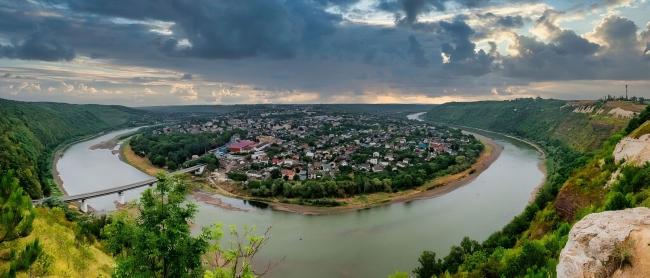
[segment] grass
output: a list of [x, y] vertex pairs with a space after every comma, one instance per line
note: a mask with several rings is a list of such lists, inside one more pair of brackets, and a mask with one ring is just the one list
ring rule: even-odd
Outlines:
[[[29, 236], [13, 241], [9, 247], [18, 250], [22, 250], [25, 245], [38, 238], [49, 261], [49, 266], [45, 275], [41, 270], [40, 276], [65, 277], [110, 277], [115, 264], [113, 258], [101, 250], [101, 246], [97, 243], [90, 245], [80, 246], [75, 242], [74, 223], [66, 220], [62, 209], [54, 209], [36, 208], [36, 217], [33, 223], [33, 230]], [[0, 273], [8, 268], [8, 264], [0, 260]], [[17, 277], [30, 277], [29, 273], [18, 273]], [[32, 277], [35, 269], [40, 262], [40, 258], [32, 267]]]
[[644, 123], [631, 133], [630, 132], [630, 137], [634, 138], [638, 138], [642, 136], [642, 135], [649, 134], [650, 132], [650, 121], [647, 121]]

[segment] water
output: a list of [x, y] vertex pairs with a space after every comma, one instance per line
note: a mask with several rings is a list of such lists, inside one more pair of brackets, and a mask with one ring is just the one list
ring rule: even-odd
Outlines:
[[[260, 233], [271, 225], [271, 239], [258, 256], [255, 265], [261, 270], [269, 261], [283, 261], [266, 276], [271, 277], [384, 277], [397, 270], [410, 271], [416, 266], [419, 254], [424, 250], [431, 250], [445, 256], [451, 245], [456, 244], [465, 236], [481, 241], [507, 223], [525, 207], [535, 187], [543, 181], [544, 176], [538, 165], [540, 158], [537, 152], [529, 146], [517, 141], [496, 135], [489, 135], [504, 148], [499, 158], [473, 181], [445, 195], [430, 199], [395, 204], [359, 211], [333, 215], [307, 216], [253, 207], [240, 200], [220, 197], [223, 201], [247, 211], [233, 211], [200, 203], [196, 221], [196, 228], [218, 222], [227, 225], [255, 225]], [[146, 179], [148, 176], [123, 163], [108, 150], [89, 150], [88, 147], [127, 131], [119, 131], [70, 147], [57, 165], [68, 192], [74, 194]], [[108, 196], [102, 199], [90, 200], [90, 205], [106, 210], [113, 209], [117, 196]], [[137, 194], [129, 193], [126, 198], [134, 198]]]

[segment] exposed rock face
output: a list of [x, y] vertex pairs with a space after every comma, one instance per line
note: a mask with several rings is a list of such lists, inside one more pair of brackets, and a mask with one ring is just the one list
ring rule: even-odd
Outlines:
[[617, 107], [608, 112], [608, 114], [616, 117], [628, 119], [633, 117], [636, 116], [637, 113], [633, 111], [630, 111]]
[[624, 159], [629, 163], [639, 166], [644, 164], [646, 162], [650, 161], [650, 134], [645, 134], [636, 139], [637, 138], [626, 137], [620, 140], [620, 141], [616, 146], [613, 155], [617, 163]]
[[[612, 269], [611, 260], [616, 248], [630, 238], [631, 233], [645, 232], [650, 231], [650, 208], [639, 208], [590, 214], [575, 224], [569, 234], [569, 240], [561, 252], [559, 262], [556, 268], [557, 277], [610, 277], [614, 269]], [[650, 274], [643, 269], [636, 269], [641, 273]]]

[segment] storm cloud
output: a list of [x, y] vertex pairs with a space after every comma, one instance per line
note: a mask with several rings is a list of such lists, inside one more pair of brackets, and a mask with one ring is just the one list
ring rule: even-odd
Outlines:
[[[60, 63], [60, 71], [54, 74], [50, 68], [34, 70], [30, 78], [47, 78], [29, 86], [16, 78], [4, 78], [0, 83], [22, 88], [21, 94], [30, 88], [41, 88], [42, 92], [68, 92], [71, 84], [89, 94], [111, 93], [115, 96], [125, 95], [133, 88], [137, 97], [176, 97], [189, 103], [212, 99], [244, 100], [245, 95], [237, 95], [236, 90], [265, 98], [295, 93], [330, 101], [350, 101], [369, 94], [414, 94], [425, 97], [437, 97], [460, 94], [472, 97], [492, 92], [494, 87], [522, 86], [535, 82], [582, 80], [650, 80], [650, 25], [624, 13], [609, 13], [613, 9], [650, 9], [645, 1], [594, 1], [561, 9], [543, 1], [435, 0], [246, 0], [174, 0], [43, 0], [25, 1], [11, 0], [0, 4], [0, 72], [14, 75], [16, 61], [44, 61]], [[109, 73], [116, 68], [126, 68], [124, 76], [115, 77], [66, 72], [65, 64], [73, 61], [106, 67]], [[567, 27], [564, 22], [581, 23], [581, 31]], [[590, 26], [575, 18], [588, 17]], [[3, 67], [2, 61], [11, 61], [12, 67]]]

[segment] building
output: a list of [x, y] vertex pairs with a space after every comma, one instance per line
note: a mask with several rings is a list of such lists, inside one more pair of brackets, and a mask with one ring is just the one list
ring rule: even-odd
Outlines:
[[256, 145], [257, 144], [253, 141], [247, 140], [240, 140], [242, 141], [237, 141], [229, 145], [228, 148], [231, 153], [237, 153], [246, 152], [252, 150]]

